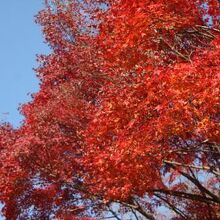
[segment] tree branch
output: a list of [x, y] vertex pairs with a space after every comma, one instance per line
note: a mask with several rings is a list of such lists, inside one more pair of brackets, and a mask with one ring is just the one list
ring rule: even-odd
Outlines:
[[179, 166], [191, 168], [198, 169], [206, 170], [211, 172], [219, 176], [220, 176], [220, 172], [213, 170], [214, 169], [208, 166], [202, 166], [190, 165], [177, 162], [173, 161], [165, 160], [163, 162], [170, 165], [174, 165]]

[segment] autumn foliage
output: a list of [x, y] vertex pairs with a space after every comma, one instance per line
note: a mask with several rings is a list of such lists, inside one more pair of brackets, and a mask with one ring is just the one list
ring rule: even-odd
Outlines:
[[173, 219], [220, 220], [220, 197], [219, 193], [220, 171], [220, 28], [219, 20], [220, 4], [218, 0], [196, 0], [192, 1], [180, 0], [63, 0], [45, 1], [45, 8], [37, 15], [36, 20], [42, 27], [42, 31], [51, 50], [49, 55], [38, 55], [39, 66], [36, 70], [40, 83], [40, 91], [33, 95], [32, 102], [22, 105], [21, 112], [25, 118], [21, 126], [16, 129], [6, 123], [1, 125], [0, 132], [0, 200], [4, 205], [2, 212], [6, 219], [74, 219], [78, 220], [105, 219]]

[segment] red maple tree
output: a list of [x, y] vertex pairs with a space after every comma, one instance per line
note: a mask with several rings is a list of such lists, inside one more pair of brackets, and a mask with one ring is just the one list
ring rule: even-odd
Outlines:
[[220, 211], [219, 183], [220, 177], [220, 59], [220, 30], [219, 24], [220, 4], [218, 0], [196, 1], [176, 0], [165, 1], [143, 0], [51, 0], [45, 2], [45, 8], [37, 16], [37, 21], [41, 26], [46, 40], [51, 49], [50, 55], [38, 55], [39, 66], [36, 70], [40, 83], [40, 91], [33, 95], [33, 101], [22, 106], [21, 111], [25, 118], [21, 127], [17, 129], [8, 124], [2, 124], [0, 130], [0, 200], [4, 204], [3, 215], [8, 219], [119, 219], [162, 219], [159, 209], [168, 209], [166, 219], [220, 219]]

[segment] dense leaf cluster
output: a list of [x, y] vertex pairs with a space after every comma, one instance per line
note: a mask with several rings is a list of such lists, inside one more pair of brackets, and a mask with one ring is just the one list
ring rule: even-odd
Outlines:
[[51, 49], [50, 55], [38, 55], [39, 66], [36, 70], [40, 83], [40, 91], [33, 95], [33, 101], [22, 106], [21, 111], [25, 118], [20, 128], [16, 129], [6, 123], [0, 126], [0, 201], [4, 203], [3, 214], [8, 220], [19, 219], [88, 219], [174, 219], [216, 220], [220, 218], [220, 198], [219, 194], [220, 166], [220, 28], [219, 24], [220, 4], [218, 0], [196, 1], [181, 0], [47, 0], [44, 8], [35, 18], [41, 26], [46, 40]]

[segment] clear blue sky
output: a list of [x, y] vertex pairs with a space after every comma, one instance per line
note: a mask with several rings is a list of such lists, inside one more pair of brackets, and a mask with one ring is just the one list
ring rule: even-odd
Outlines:
[[23, 119], [22, 118], [17, 109], [20, 103], [26, 102], [31, 99], [27, 94], [30, 92], [36, 92], [38, 89], [38, 82], [32, 69], [32, 68], [37, 66], [35, 55], [41, 53], [48, 53], [48, 48], [43, 42], [44, 40], [41, 33], [40, 27], [34, 23], [34, 16], [43, 6], [43, 0], [8, 0], [4, 1], [1, 1], [0, 6], [0, 120], [9, 121], [15, 126], [19, 126], [19, 122]]
[[[38, 91], [38, 82], [32, 69], [32, 68], [37, 66], [35, 61], [36, 57], [35, 55], [41, 53], [48, 53], [48, 48], [43, 42], [43, 40], [39, 26], [34, 23], [34, 15], [43, 7], [42, 0], [8, 0], [4, 1], [1, 1], [0, 6], [0, 120], [11, 122], [14, 126], [18, 127], [22, 118], [17, 109], [20, 103], [24, 103], [30, 100], [30, 96], [26, 95], [30, 92], [32, 93]], [[2, 219], [0, 215], [0, 220]]]

